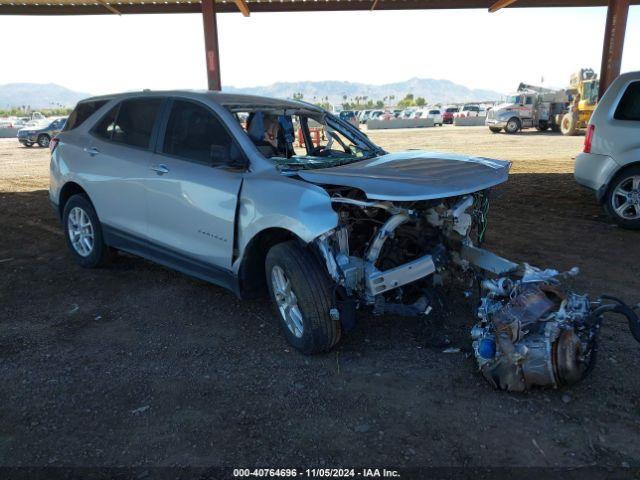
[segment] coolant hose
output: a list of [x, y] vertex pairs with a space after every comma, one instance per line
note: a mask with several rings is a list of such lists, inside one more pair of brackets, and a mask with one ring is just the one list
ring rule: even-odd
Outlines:
[[591, 314], [591, 318], [595, 319], [596, 323], [599, 324], [601, 320], [601, 316], [605, 313], [611, 312], [620, 314], [626, 317], [628, 321], [630, 331], [635, 340], [640, 343], [640, 319], [635, 311], [621, 300], [615, 297], [607, 295], [602, 295], [600, 298], [604, 300], [609, 300], [616, 303], [606, 304], [596, 308]]

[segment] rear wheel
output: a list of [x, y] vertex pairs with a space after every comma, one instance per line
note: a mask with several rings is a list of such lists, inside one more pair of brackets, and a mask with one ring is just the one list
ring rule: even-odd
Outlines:
[[640, 229], [640, 166], [634, 166], [616, 175], [611, 183], [605, 199], [605, 209], [609, 215], [613, 218], [616, 223], [625, 228], [632, 229]]
[[549, 126], [547, 122], [539, 122], [539, 123], [536, 127], [537, 130], [540, 131], [547, 131], [549, 128]]
[[67, 245], [79, 265], [85, 268], [94, 268], [106, 265], [113, 255], [113, 251], [105, 244], [101, 226], [94, 208], [86, 195], [82, 194], [76, 194], [71, 197], [64, 206], [63, 217], [63, 223]]
[[563, 135], [572, 136], [576, 134], [577, 130], [577, 126], [578, 122], [577, 115], [570, 113], [566, 113], [562, 118], [560, 127]]
[[341, 325], [339, 320], [330, 318], [330, 310], [332, 306], [332, 285], [328, 276], [316, 258], [302, 247], [297, 241], [289, 241], [273, 246], [267, 255], [265, 267], [268, 289], [283, 330], [290, 344], [302, 353], [309, 354], [327, 351], [337, 344], [341, 336]]
[[496, 127], [489, 127], [490, 131], [494, 133], [498, 133], [503, 129]]
[[42, 134], [38, 136], [37, 141], [38, 145], [43, 148], [45, 148], [49, 147], [50, 139], [50, 137], [46, 134]]
[[519, 119], [514, 117], [514, 118], [509, 119], [505, 127], [505, 132], [511, 134], [517, 133], [521, 128], [521, 124]]

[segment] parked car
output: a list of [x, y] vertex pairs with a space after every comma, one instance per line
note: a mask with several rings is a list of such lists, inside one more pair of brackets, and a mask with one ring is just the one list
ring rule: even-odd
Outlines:
[[480, 116], [480, 112], [481, 110], [479, 105], [473, 104], [466, 104], [456, 112], [453, 115], [454, 118], [463, 118], [476, 117]]
[[366, 124], [367, 121], [372, 110], [363, 110], [360, 112], [359, 119], [361, 124]]
[[[446, 281], [445, 270], [477, 278], [469, 265], [481, 265], [487, 252], [474, 246], [485, 226], [488, 189], [507, 180], [510, 162], [420, 150], [388, 154], [352, 125], [318, 107], [301, 102], [212, 92], [175, 91], [129, 93], [91, 98], [78, 104], [62, 132], [51, 142], [50, 187], [49, 196], [61, 218], [68, 250], [80, 266], [90, 268], [107, 264], [120, 249], [224, 287], [243, 297], [267, 290], [287, 340], [304, 354], [329, 350], [340, 340], [342, 332], [352, 328], [358, 311], [397, 315], [421, 315], [430, 310], [428, 290], [435, 272]], [[293, 116], [307, 142], [295, 151], [291, 148]], [[325, 138], [319, 146], [312, 142], [309, 121], [324, 127]], [[240, 112], [249, 114], [246, 128], [238, 120]], [[501, 266], [493, 255], [491, 269]]]
[[613, 82], [599, 102], [590, 120], [586, 133], [583, 152], [576, 157], [574, 175], [577, 182], [595, 191], [597, 200], [616, 223], [625, 228], [640, 229], [640, 72], [631, 72], [620, 76]]
[[66, 121], [66, 116], [53, 119], [48, 119], [31, 122], [26, 126], [18, 131], [18, 141], [26, 147], [31, 147], [35, 144], [37, 144], [41, 147], [45, 148], [49, 146], [50, 140], [62, 130]]
[[440, 125], [441, 127], [443, 124], [443, 117], [440, 108], [427, 108], [425, 109], [415, 111], [411, 118], [429, 118], [433, 119], [434, 126]]
[[343, 120], [347, 121], [353, 125], [357, 128], [359, 127], [359, 123], [356, 112], [351, 110], [344, 110], [339, 113], [339, 117]]
[[454, 123], [453, 122], [454, 114], [459, 111], [459, 107], [455, 106], [451, 106], [445, 108], [442, 115], [443, 115], [443, 123], [450, 124]]
[[385, 111], [383, 110], [372, 110], [370, 114], [369, 115], [368, 120], [379, 120], [382, 118], [378, 118], [383, 115], [384, 115]]
[[420, 110], [419, 109], [415, 107], [410, 107], [403, 110], [402, 109], [398, 117], [398, 118], [403, 119], [408, 119], [412, 118], [416, 111]]

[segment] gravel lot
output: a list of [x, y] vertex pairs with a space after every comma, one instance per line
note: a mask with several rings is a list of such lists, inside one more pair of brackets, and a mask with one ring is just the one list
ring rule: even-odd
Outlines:
[[[47, 200], [48, 150], [22, 148], [13, 140], [0, 142], [0, 376], [0, 466], [276, 466], [280, 467], [347, 466], [443, 466], [640, 467], [640, 350], [622, 320], [614, 316], [603, 328], [598, 366], [585, 382], [565, 390], [541, 390], [522, 395], [494, 391], [475, 370], [473, 359], [466, 356], [471, 315], [458, 315], [443, 324], [434, 319], [363, 318], [357, 331], [345, 338], [337, 350], [323, 356], [303, 357], [287, 346], [266, 299], [242, 303], [226, 291], [125, 254], [111, 268], [89, 271], [78, 268], [67, 253], [60, 228]], [[485, 128], [446, 127], [416, 130], [371, 132], [371, 137], [388, 150], [425, 147], [513, 160], [512, 178], [492, 207], [486, 247], [515, 260], [564, 269], [577, 265], [583, 269], [576, 286], [592, 294], [609, 293], [640, 302], [640, 232], [624, 231], [610, 224], [591, 193], [578, 187], [572, 179], [573, 156], [580, 150], [583, 139], [533, 131], [516, 135], [492, 134]], [[442, 353], [448, 345], [463, 348], [463, 353]]]

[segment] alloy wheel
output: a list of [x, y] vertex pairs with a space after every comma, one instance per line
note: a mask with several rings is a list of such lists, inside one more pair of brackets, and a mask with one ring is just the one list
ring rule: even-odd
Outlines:
[[93, 225], [89, 216], [81, 207], [74, 207], [69, 213], [67, 226], [69, 238], [74, 249], [80, 256], [85, 257], [89, 256], [93, 252], [95, 238]]
[[297, 298], [291, 287], [291, 282], [286, 275], [283, 269], [280, 266], [276, 265], [272, 268], [271, 277], [273, 292], [277, 305], [279, 311], [288, 328], [296, 337], [301, 338], [304, 332], [303, 317], [298, 304]]
[[614, 212], [623, 219], [628, 220], [635, 220], [640, 219], [640, 175], [634, 175], [629, 177], [622, 179], [615, 188], [611, 196], [611, 205]]

